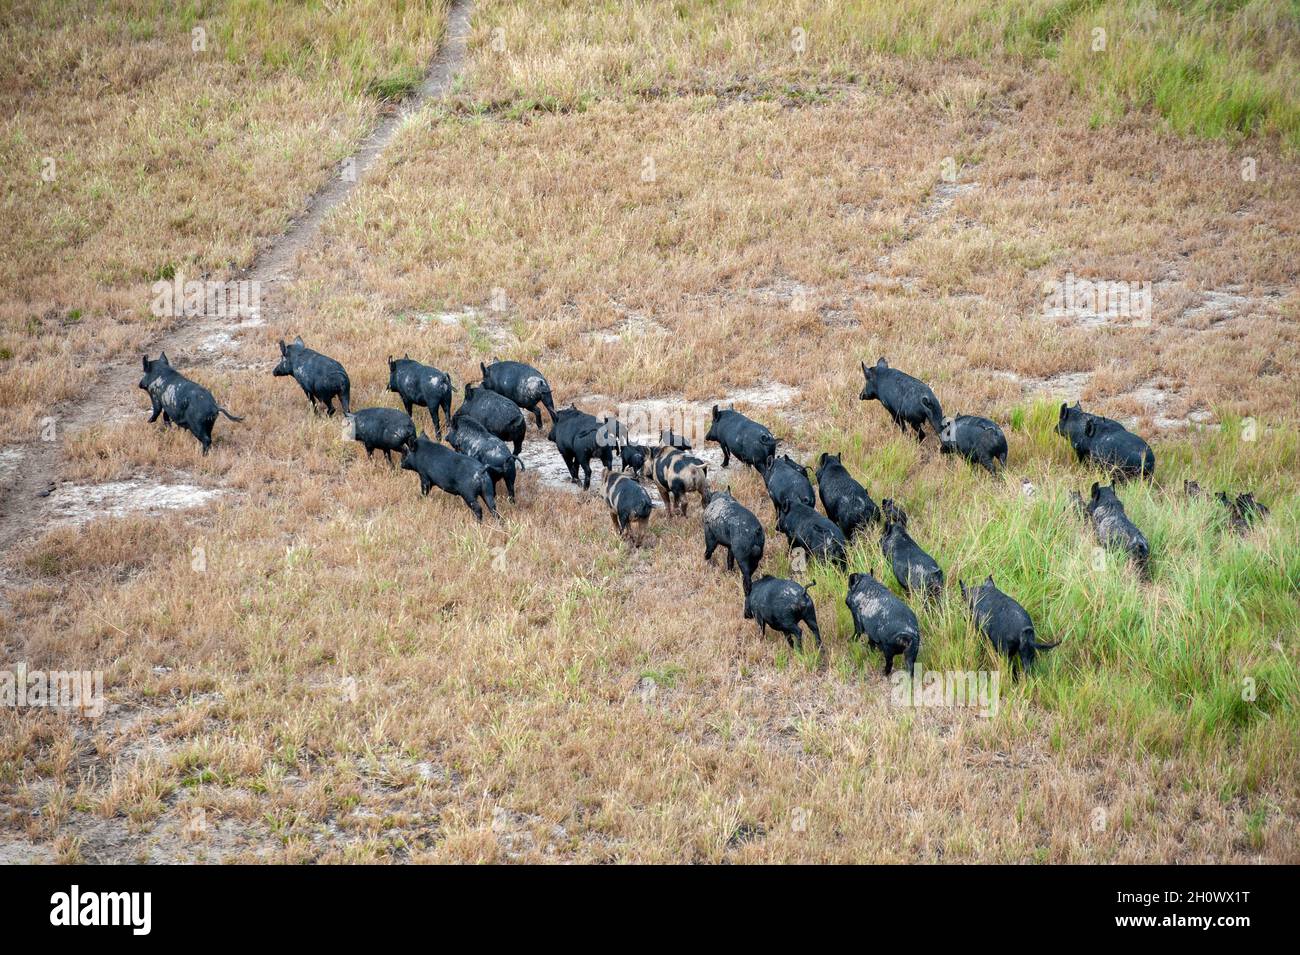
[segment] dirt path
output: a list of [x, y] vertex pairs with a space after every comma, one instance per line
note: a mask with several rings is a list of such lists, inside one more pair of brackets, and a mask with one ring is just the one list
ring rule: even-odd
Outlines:
[[[249, 270], [230, 278], [260, 283], [260, 317], [251, 324], [258, 324], [277, 313], [283, 286], [296, 276], [298, 254], [315, 240], [327, 215], [352, 194], [406, 119], [431, 100], [445, 96], [466, 57], [472, 0], [451, 0], [443, 42], [417, 92], [390, 115], [386, 116], [355, 151], [350, 168], [355, 175], [334, 177], [314, 195], [284, 233], [263, 250]], [[11, 481], [0, 475], [0, 555], [40, 530], [46, 521], [43, 502], [58, 481], [68, 436], [113, 417], [124, 408], [142, 408], [136, 388], [140, 372], [138, 357], [120, 359], [103, 366], [82, 399], [53, 409], [53, 426], [45, 429], [42, 440], [4, 450], [13, 456]], [[183, 370], [204, 366], [220, 356], [221, 350], [203, 345], [233, 337], [250, 323], [229, 317], [191, 319], [152, 341], [150, 351], [167, 350]]]

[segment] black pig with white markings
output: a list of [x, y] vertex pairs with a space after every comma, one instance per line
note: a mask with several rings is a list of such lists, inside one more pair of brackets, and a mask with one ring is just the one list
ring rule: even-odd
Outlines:
[[925, 438], [923, 424], [929, 423], [936, 434], [941, 433], [943, 413], [939, 401], [931, 388], [919, 380], [903, 372], [888, 366], [885, 358], [881, 357], [875, 366], [868, 367], [865, 362], [861, 363], [865, 381], [859, 400], [878, 400], [885, 408], [896, 425], [905, 433], [909, 424], [915, 431], [918, 442]]
[[732, 456], [762, 472], [765, 463], [776, 454], [777, 442], [769, 430], [765, 427], [733, 409], [721, 410], [717, 404], [712, 407], [712, 422], [704, 440], [719, 443], [723, 453], [723, 468], [728, 467]]
[[541, 407], [546, 409], [554, 423], [556, 416], [551, 389], [545, 377], [532, 366], [514, 361], [495, 361], [490, 365], [480, 364], [482, 375], [482, 386], [511, 400], [518, 406], [534, 415], [538, 428], [543, 427]]
[[457, 412], [474, 418], [490, 432], [504, 441], [513, 442], [513, 454], [519, 455], [526, 432], [526, 422], [523, 412], [512, 400], [483, 387], [466, 384], [464, 388], [464, 402]]
[[850, 574], [845, 604], [850, 610], [854, 625], [853, 639], [857, 640], [865, 633], [871, 646], [881, 651], [884, 657], [884, 676], [892, 674], [894, 657], [902, 653], [908, 674], [914, 673], [921, 642], [918, 620], [913, 611], [884, 584], [874, 577], [874, 572]]
[[761, 635], [765, 637], [768, 626], [785, 635], [789, 647], [803, 650], [801, 624], [806, 624], [820, 650], [823, 646], [813, 600], [805, 587], [792, 580], [765, 575], [754, 582], [745, 599], [744, 618], [755, 620], [759, 626]]
[[476, 460], [420, 435], [413, 450], [403, 455], [401, 468], [415, 472], [419, 476], [422, 494], [427, 496], [431, 488], [435, 486], [448, 493], [460, 497], [474, 514], [477, 520], [482, 521], [483, 510], [479, 502], [480, 498], [493, 517], [500, 519], [496, 509], [493, 482], [486, 468]]
[[604, 478], [604, 497], [609, 508], [612, 522], [620, 534], [626, 536], [638, 547], [643, 541], [653, 506], [648, 493], [634, 478], [607, 469]]
[[788, 454], [777, 457], [769, 458], [762, 471], [765, 484], [775, 512], [778, 515], [784, 503], [801, 503], [815, 508], [816, 499], [808, 474], [808, 469], [791, 458]]
[[988, 418], [970, 415], [960, 415], [956, 417], [944, 417], [939, 435], [941, 454], [959, 453], [971, 463], [981, 466], [996, 476], [999, 467], [1005, 467], [1008, 454], [1007, 440], [1000, 426]]
[[765, 533], [757, 517], [734, 498], [729, 491], [707, 491], [702, 495], [705, 548], [704, 560], [710, 562], [716, 547], [721, 546], [727, 549], [727, 569], [731, 570], [738, 565], [742, 576], [742, 588], [745, 595], [750, 592], [754, 573], [763, 557], [765, 545]]
[[447, 441], [454, 449], [475, 459], [485, 467], [492, 479], [495, 493], [497, 482], [504, 482], [509, 501], [515, 502], [515, 485], [517, 471], [524, 468], [523, 462], [512, 452], [507, 444], [489, 431], [476, 419], [459, 411], [451, 421], [451, 425], [446, 437]]
[[847, 539], [851, 540], [855, 534], [881, 518], [880, 510], [863, 486], [855, 480], [841, 462], [841, 455], [824, 453], [820, 457], [816, 473], [818, 493], [827, 516], [841, 529]]
[[336, 360], [306, 347], [299, 336], [293, 343], [287, 345], [283, 340], [278, 341], [282, 358], [273, 370], [273, 376], [280, 377], [292, 376], [310, 400], [313, 411], [317, 410], [318, 403], [324, 403], [328, 416], [334, 414], [333, 400], [337, 397], [344, 414], [350, 413], [350, 380], [342, 364]]
[[884, 532], [880, 540], [881, 549], [899, 583], [907, 594], [917, 590], [926, 597], [936, 599], [941, 595], [944, 583], [944, 575], [937, 562], [913, 540], [907, 529], [907, 514], [891, 499], [884, 499], [881, 504], [885, 517]]
[[188, 430], [201, 444], [203, 456], [208, 454], [212, 443], [212, 428], [220, 413], [233, 422], [244, 421], [219, 405], [208, 389], [188, 379], [173, 368], [164, 351], [157, 359], [151, 360], [146, 356], [142, 356], [143, 374], [138, 386], [149, 395], [152, 407], [149, 423], [156, 421], [161, 413], [165, 425], [175, 424]]
[[346, 414], [347, 431], [350, 438], [359, 442], [364, 446], [368, 457], [372, 457], [376, 449], [383, 451], [386, 460], [393, 467], [392, 451], [401, 453], [414, 449], [417, 435], [415, 425], [408, 415], [396, 409], [379, 407], [360, 410], [353, 414]]
[[410, 359], [409, 355], [401, 359], [388, 358], [390, 373], [388, 391], [398, 394], [404, 405], [407, 415], [411, 416], [415, 406], [425, 407], [429, 412], [438, 439], [442, 440], [442, 428], [439, 411], [450, 422], [453, 393], [452, 379], [449, 374], [429, 365]]
[[1057, 647], [1058, 643], [1038, 643], [1034, 625], [1027, 611], [1014, 599], [997, 588], [991, 574], [984, 583], [968, 588], [960, 581], [961, 593], [979, 630], [987, 636], [998, 654], [1004, 654], [1011, 660], [1020, 659], [1022, 670], [1027, 673], [1039, 653]]
[[1083, 411], [1079, 402], [1072, 407], [1062, 402], [1055, 430], [1057, 434], [1068, 438], [1079, 462], [1089, 460], [1106, 470], [1112, 470], [1122, 477], [1153, 477], [1156, 463], [1154, 454], [1145, 440], [1129, 431], [1118, 421]]

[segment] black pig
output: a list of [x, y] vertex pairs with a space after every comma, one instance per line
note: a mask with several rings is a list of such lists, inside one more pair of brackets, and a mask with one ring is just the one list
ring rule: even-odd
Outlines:
[[845, 604], [850, 610], [854, 625], [853, 639], [858, 639], [865, 633], [871, 646], [881, 651], [884, 657], [884, 676], [892, 674], [894, 656], [903, 654], [908, 674], [914, 673], [921, 642], [918, 621], [913, 611], [884, 584], [876, 579], [873, 571], [866, 574], [854, 573], [849, 576]]
[[777, 442], [768, 429], [733, 409], [721, 410], [717, 404], [712, 407], [712, 423], [704, 440], [719, 443], [723, 453], [723, 468], [728, 467], [732, 455], [761, 472], [765, 463], [776, 454]]
[[450, 375], [430, 365], [426, 365], [406, 357], [402, 359], [394, 359], [390, 356], [388, 360], [390, 371], [388, 391], [397, 393], [403, 402], [407, 415], [412, 415], [413, 407], [422, 406], [428, 410], [438, 439], [443, 438], [439, 410], [450, 421], [453, 392], [453, 387]]
[[786, 536], [791, 548], [801, 547], [809, 557], [833, 562], [841, 566], [846, 566], [847, 560], [846, 552], [847, 542], [843, 534], [837, 526], [819, 513], [814, 508], [802, 503], [787, 503], [780, 512], [777, 524], [778, 530]]
[[1091, 519], [1098, 542], [1104, 547], [1114, 547], [1124, 550], [1132, 559], [1144, 577], [1148, 573], [1150, 552], [1148, 542], [1144, 535], [1128, 517], [1122, 503], [1115, 492], [1114, 485], [1103, 487], [1095, 481], [1091, 488], [1091, 497], [1086, 509]]
[[554, 424], [556, 416], [551, 389], [545, 377], [536, 369], [529, 365], [513, 361], [495, 361], [490, 365], [480, 364], [483, 379], [482, 386], [511, 400], [522, 409], [529, 411], [534, 415], [538, 428], [544, 426], [540, 405], [546, 408]]
[[648, 459], [649, 449], [644, 446], [629, 443], [621, 446], [619, 450], [621, 462], [620, 471], [631, 470], [639, 480], [643, 476], [644, 468]]
[[944, 582], [944, 575], [937, 562], [915, 542], [908, 532], [906, 515], [894, 501], [886, 499], [881, 502], [885, 517], [884, 532], [880, 540], [881, 549], [899, 583], [905, 592], [920, 591], [924, 596], [937, 599], [941, 595]]
[[218, 414], [224, 414], [230, 421], [239, 422], [244, 420], [220, 406], [206, 388], [186, 378], [172, 367], [164, 351], [153, 361], [142, 355], [143, 375], [138, 386], [148, 393], [152, 406], [149, 423], [156, 421], [161, 413], [165, 425], [176, 424], [188, 430], [202, 445], [202, 455], [207, 455], [212, 442], [211, 433]]
[[745, 595], [751, 591], [753, 575], [763, 556], [765, 545], [765, 533], [757, 517], [734, 498], [728, 491], [705, 491], [702, 496], [705, 547], [704, 560], [710, 562], [716, 547], [721, 546], [727, 549], [727, 567], [730, 571], [738, 564], [742, 577], [742, 588]]
[[427, 496], [431, 487], [435, 486], [462, 499], [478, 520], [482, 522], [482, 508], [479, 503], [480, 498], [491, 514], [500, 519], [496, 509], [493, 482], [486, 468], [476, 460], [420, 435], [413, 450], [403, 455], [401, 468], [416, 472], [420, 479], [421, 493]]
[[1079, 462], [1089, 459], [1104, 469], [1112, 470], [1124, 477], [1152, 477], [1155, 469], [1155, 456], [1148, 444], [1140, 437], [1130, 432], [1118, 421], [1083, 411], [1079, 402], [1072, 407], [1062, 402], [1055, 432], [1069, 439]]
[[944, 418], [939, 436], [941, 454], [959, 453], [970, 462], [981, 466], [996, 476], [999, 467], [1005, 467], [1008, 453], [1008, 445], [1002, 429], [990, 419], [971, 415]]
[[802, 652], [802, 634], [800, 623], [806, 624], [820, 650], [823, 645], [813, 600], [805, 587], [792, 580], [765, 575], [754, 582], [745, 599], [744, 618], [756, 620], [760, 628], [760, 635], [765, 636], [768, 625], [786, 636], [788, 645]]
[[818, 493], [827, 516], [841, 529], [847, 539], [851, 539], [858, 531], [879, 520], [881, 516], [879, 508], [862, 485], [858, 483], [841, 463], [841, 455], [824, 453], [820, 457], [816, 473]]
[[603, 428], [602, 421], [572, 406], [559, 410], [547, 438], [555, 443], [574, 482], [578, 483], [578, 472], [580, 466], [584, 475], [582, 483], [584, 488], [589, 490], [592, 470], [590, 461], [594, 458], [602, 462], [606, 471], [612, 470], [614, 447]]
[[350, 437], [364, 445], [368, 457], [372, 457], [375, 449], [382, 450], [390, 466], [394, 464], [391, 453], [395, 451], [402, 452], [414, 449], [416, 441], [416, 427], [408, 415], [396, 409], [379, 407], [360, 410], [354, 414], [346, 414]]
[[486, 468], [493, 482], [495, 492], [497, 481], [503, 481], [510, 501], [515, 503], [515, 483], [518, 469], [524, 469], [523, 461], [512, 453], [508, 445], [489, 431], [476, 419], [459, 411], [452, 420], [446, 437], [448, 442], [454, 449], [475, 459]]
[[921, 381], [888, 365], [882, 356], [873, 368], [861, 363], [865, 381], [859, 400], [878, 400], [885, 408], [896, 425], [906, 434], [908, 424], [915, 430], [918, 442], [926, 436], [923, 425], [927, 421], [937, 435], [942, 429], [942, 409], [933, 391]]
[[300, 337], [288, 345], [282, 340], [278, 341], [282, 358], [272, 371], [275, 377], [292, 376], [310, 400], [313, 411], [317, 409], [318, 402], [323, 403], [330, 417], [334, 414], [333, 399], [338, 397], [343, 413], [350, 413], [350, 381], [343, 365], [334, 359], [306, 347]]
[[474, 418], [490, 432], [504, 441], [513, 442], [513, 454], [519, 455], [526, 432], [526, 422], [523, 412], [512, 400], [486, 388], [466, 384], [464, 388], [464, 401], [458, 412]]
[[815, 508], [816, 499], [806, 467], [796, 462], [787, 454], [780, 457], [769, 458], [762, 470], [764, 479], [775, 513], [779, 514], [784, 503], [801, 503]]
[[996, 587], [993, 578], [990, 574], [984, 583], [968, 588], [960, 582], [961, 593], [971, 612], [978, 629], [988, 637], [997, 653], [1006, 655], [1011, 661], [1019, 657], [1023, 671], [1028, 672], [1038, 652], [1055, 648], [1059, 643], [1041, 643], [1037, 641], [1034, 625], [1028, 613], [1019, 603]]

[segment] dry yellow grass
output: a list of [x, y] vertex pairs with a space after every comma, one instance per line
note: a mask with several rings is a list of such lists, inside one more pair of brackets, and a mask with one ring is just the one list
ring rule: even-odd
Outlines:
[[[247, 424], [220, 423], [210, 458], [189, 437], [148, 427], [134, 380], [111, 385], [136, 416], [87, 428], [67, 439], [64, 478], [92, 483], [145, 475], [226, 489], [220, 504], [189, 514], [49, 530], [7, 556], [3, 648], [38, 668], [104, 667], [113, 709], [96, 725], [39, 711], [0, 714], [0, 783], [7, 829], [61, 859], [132, 860], [1246, 862], [1300, 859], [1296, 699], [1197, 739], [1171, 714], [1155, 675], [1140, 698], [1138, 659], [1110, 649], [1112, 634], [1073, 631], [1041, 680], [1003, 685], [1003, 714], [891, 707], [876, 655], [849, 646], [844, 609], [824, 578], [815, 592], [828, 648], [822, 658], [794, 656], [741, 618], [738, 578], [702, 564], [699, 522], [652, 517], [653, 546], [639, 551], [616, 541], [598, 497], [545, 486], [529, 471], [503, 525], [475, 525], [459, 501], [419, 497], [413, 477], [366, 461], [334, 421], [311, 417], [296, 385], [270, 376], [277, 338], [299, 334], [349, 367], [355, 407], [388, 404], [386, 355], [403, 351], [450, 371], [459, 389], [490, 354], [533, 362], [548, 374], [559, 402], [704, 401], [776, 382], [798, 390], [783, 406], [749, 408], [802, 455], [843, 446], [875, 496], [902, 497], [954, 580], [1006, 559], [994, 528], [1016, 504], [1021, 473], [1054, 499], [1089, 480], [1042, 427], [1044, 379], [1085, 372], [1084, 402], [1137, 421], [1154, 440], [1165, 488], [1134, 505], [1157, 521], [1170, 569], [1145, 591], [1121, 578], [1087, 594], [1184, 612], [1186, 584], [1173, 565], [1242, 564], [1279, 591], [1295, 586], [1297, 365], [1295, 163], [1263, 151], [1257, 181], [1241, 181], [1236, 147], [1176, 139], [1135, 118], [1097, 131], [1064, 78], [1004, 63], [955, 67], [879, 58], [869, 76], [757, 101], [745, 89], [780, 87], [780, 69], [717, 54], [718, 74], [755, 71], [741, 88], [594, 100], [563, 116], [519, 110], [490, 43], [493, 24], [518, 37], [527, 17], [490, 5], [476, 22], [468, 80], [458, 97], [407, 125], [374, 174], [332, 218], [265, 327], [246, 330], [228, 359], [183, 358]], [[882, 355], [931, 381], [947, 408], [1001, 419], [1012, 442], [1012, 475], [993, 483], [895, 435], [879, 406], [860, 404], [858, 360]], [[1044, 319], [1042, 283], [1068, 273], [1160, 284], [1150, 327], [1085, 328]], [[1173, 493], [1183, 473], [1257, 488], [1276, 513], [1245, 542], [1206, 542], [1212, 509], [1190, 510]], [[1031, 567], [1057, 583], [1082, 573], [1092, 542], [1042, 505], [1025, 535]], [[1294, 616], [1250, 617], [1262, 605], [1242, 586], [1241, 667], [1295, 666]], [[991, 667], [997, 664], [950, 604], [923, 615], [930, 666]], [[1200, 409], [1222, 422], [1256, 416], [1265, 436], [1252, 446], [1155, 425]], [[604, 56], [621, 71], [638, 53], [592, 41], [592, 57], [538, 64], [534, 84], [557, 94]], [[789, 569], [758, 475], [735, 469], [723, 479], [769, 526], [767, 573]], [[1239, 317], [1212, 323], [1193, 307], [1231, 286]], [[1187, 711], [1224, 672], [1206, 670], [1181, 698]], [[1079, 625], [1046, 603], [1034, 608], [1051, 631]], [[883, 568], [870, 543], [854, 559]], [[637, 70], [668, 69], [661, 50]], [[1103, 659], [1118, 683], [1093, 682]], [[435, 316], [473, 306], [459, 325]]]

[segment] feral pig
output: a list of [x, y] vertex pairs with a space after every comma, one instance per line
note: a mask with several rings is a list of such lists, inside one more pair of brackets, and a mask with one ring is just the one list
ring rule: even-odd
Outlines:
[[621, 446], [619, 450], [621, 464], [620, 471], [631, 470], [639, 480], [643, 476], [644, 468], [648, 458], [649, 449], [644, 446], [629, 443]]
[[988, 418], [970, 415], [960, 415], [956, 417], [945, 417], [942, 422], [942, 429], [939, 434], [941, 454], [959, 453], [971, 463], [983, 467], [995, 476], [999, 467], [1005, 467], [1008, 454], [1008, 447], [1005, 435], [999, 425]]
[[350, 381], [342, 363], [306, 347], [299, 336], [292, 344], [287, 345], [283, 340], [278, 341], [282, 358], [273, 370], [273, 376], [280, 377], [292, 376], [310, 400], [313, 411], [317, 410], [318, 402], [323, 403], [329, 416], [334, 415], [333, 398], [338, 397], [342, 410], [345, 414], [350, 412]]
[[432, 366], [410, 359], [409, 355], [402, 359], [387, 358], [390, 371], [388, 391], [398, 394], [409, 417], [415, 406], [425, 407], [429, 412], [438, 439], [442, 440], [442, 429], [439, 411], [450, 421], [453, 392], [453, 387], [450, 375]]
[[464, 388], [464, 401], [457, 413], [471, 416], [498, 438], [513, 443], [513, 454], [519, 455], [526, 432], [526, 422], [522, 411], [513, 401], [489, 389], [466, 384]]
[[778, 530], [787, 537], [791, 549], [798, 547], [803, 549], [809, 557], [833, 562], [843, 567], [847, 564], [847, 541], [838, 527], [811, 507], [802, 503], [787, 503], [781, 510], [777, 524]]
[[391, 452], [413, 450], [416, 442], [416, 427], [408, 415], [396, 409], [379, 407], [362, 409], [355, 413], [345, 415], [348, 437], [363, 444], [368, 457], [372, 457], [375, 449], [382, 450], [390, 466], [394, 465]]
[[493, 482], [486, 468], [474, 459], [430, 440], [425, 435], [420, 435], [413, 450], [403, 455], [401, 468], [413, 471], [419, 476], [422, 494], [427, 496], [430, 488], [435, 486], [462, 499], [478, 520], [482, 521], [482, 508], [479, 503], [480, 497], [493, 517], [500, 519], [496, 509]]
[[1147, 576], [1149, 569], [1149, 545], [1144, 535], [1128, 517], [1122, 503], [1115, 492], [1114, 485], [1103, 487], [1095, 481], [1091, 488], [1091, 497], [1086, 509], [1091, 519], [1098, 542], [1104, 547], [1115, 547], [1123, 550], [1132, 558], [1142, 576]]
[[727, 549], [727, 569], [731, 570], [738, 565], [742, 576], [742, 588], [745, 595], [751, 591], [753, 575], [763, 556], [765, 545], [765, 533], [757, 517], [734, 498], [728, 491], [705, 491], [702, 497], [705, 547], [704, 560], [710, 562], [716, 547], [721, 546]]
[[164, 352], [152, 362], [146, 355], [142, 356], [144, 374], [138, 386], [148, 393], [153, 410], [148, 420], [151, 424], [162, 414], [165, 425], [175, 424], [188, 430], [201, 444], [203, 456], [208, 454], [212, 441], [212, 428], [219, 414], [224, 414], [230, 421], [241, 422], [244, 418], [235, 416], [217, 403], [209, 390], [185, 377], [173, 368]]
[[827, 516], [841, 529], [847, 539], [851, 539], [858, 531], [879, 520], [881, 516], [880, 510], [863, 486], [857, 482], [841, 463], [841, 455], [824, 453], [820, 457], [816, 473], [818, 493]]
[[892, 674], [894, 656], [903, 654], [907, 672], [913, 675], [921, 644], [918, 621], [913, 611], [884, 584], [874, 577], [874, 571], [866, 574], [854, 573], [849, 576], [845, 602], [851, 613], [854, 626], [853, 639], [857, 640], [865, 633], [871, 646], [881, 651], [884, 657], [884, 676]]
[[970, 610], [977, 628], [988, 637], [997, 653], [1005, 654], [1011, 661], [1019, 657], [1023, 671], [1028, 672], [1038, 652], [1055, 648], [1059, 643], [1041, 643], [1037, 641], [1034, 625], [1029, 615], [1019, 603], [996, 587], [993, 578], [990, 574], [984, 583], [968, 588], [960, 582], [962, 596]]
[[650, 497], [642, 486], [633, 478], [607, 469], [604, 478], [604, 497], [610, 509], [611, 520], [620, 534], [629, 537], [638, 547], [643, 539], [652, 509]]
[[1062, 402], [1055, 431], [1060, 435], [1068, 438], [1079, 462], [1087, 459], [1105, 469], [1114, 471], [1124, 477], [1152, 477], [1155, 469], [1155, 457], [1149, 445], [1140, 437], [1130, 432], [1117, 421], [1083, 411], [1079, 402], [1072, 407]]
[[599, 459], [607, 471], [612, 470], [614, 448], [607, 439], [601, 422], [593, 416], [572, 406], [559, 410], [547, 439], [555, 443], [574, 482], [578, 484], [578, 471], [580, 466], [584, 475], [582, 483], [584, 488], [589, 490], [592, 472], [590, 463], [593, 458]]
[[927, 421], [938, 435], [942, 429], [942, 409], [933, 391], [921, 381], [888, 365], [882, 356], [874, 367], [861, 363], [865, 381], [859, 400], [878, 400], [885, 408], [896, 425], [906, 434], [908, 424], [915, 430], [918, 442], [926, 436], [923, 425]]
[[814, 508], [816, 500], [813, 489], [808, 477], [808, 469], [795, 461], [787, 454], [780, 457], [769, 458], [762, 469], [763, 478], [773, 505], [774, 513], [778, 514], [785, 503], [802, 503]]
[[723, 468], [728, 467], [731, 455], [761, 472], [769, 458], [775, 457], [777, 446], [775, 438], [767, 428], [733, 409], [721, 410], [717, 404], [712, 407], [712, 423], [705, 437], [705, 441], [713, 441], [721, 446], [723, 454]]
[[522, 409], [529, 411], [534, 415], [538, 428], [544, 427], [540, 406], [545, 407], [554, 423], [556, 416], [551, 389], [545, 377], [536, 369], [529, 365], [513, 361], [495, 361], [490, 365], [480, 364], [482, 375], [482, 387], [508, 398]]
[[448, 442], [455, 450], [475, 459], [486, 468], [492, 480], [495, 494], [497, 481], [503, 481], [510, 501], [515, 503], [515, 485], [517, 469], [524, 469], [523, 462], [510, 449], [508, 445], [485, 428], [481, 423], [471, 416], [459, 412], [452, 420], [446, 437]]
[[1215, 496], [1217, 501], [1229, 509], [1231, 526], [1239, 533], [1245, 533], [1256, 520], [1266, 518], [1269, 513], [1269, 508], [1255, 500], [1252, 492], [1244, 492], [1235, 498], [1230, 498], [1227, 492], [1220, 491]]
[[675, 509], [684, 517], [688, 511], [685, 497], [689, 493], [699, 493], [702, 504], [708, 488], [707, 472], [708, 466], [703, 460], [665, 445], [657, 450], [653, 463], [653, 474], [670, 517]]
[[788, 645], [802, 651], [802, 633], [799, 624], [806, 623], [819, 649], [823, 646], [817, 621], [814, 603], [806, 588], [792, 580], [765, 575], [754, 582], [745, 599], [743, 616], [747, 619], [755, 619], [759, 626], [761, 635], [765, 636], [768, 625], [786, 636]]
[[907, 530], [907, 516], [893, 500], [886, 499], [881, 503], [885, 514], [884, 532], [880, 540], [881, 552], [890, 563], [893, 573], [905, 592], [920, 591], [924, 596], [937, 599], [941, 595], [944, 583], [944, 575], [937, 562], [914, 541]]

